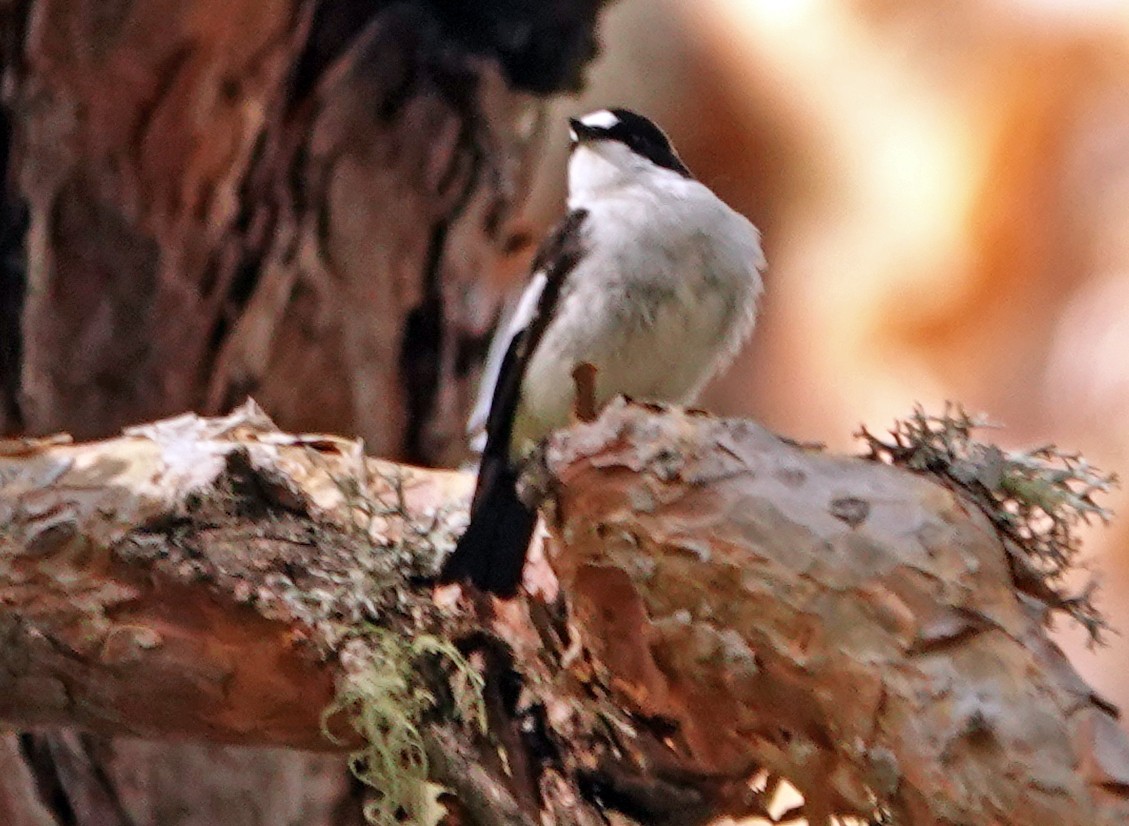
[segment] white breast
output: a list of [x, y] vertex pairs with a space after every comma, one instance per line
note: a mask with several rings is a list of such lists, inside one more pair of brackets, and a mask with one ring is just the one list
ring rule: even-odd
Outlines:
[[692, 400], [715, 371], [726, 365], [753, 327], [764, 259], [755, 227], [697, 182], [654, 167], [641, 179], [591, 192], [575, 192], [569, 207], [589, 209], [585, 230], [586, 256], [569, 276], [556, 313], [527, 368], [514, 433], [514, 453], [519, 453], [553, 429], [569, 424], [575, 391], [571, 371], [580, 361], [594, 364], [598, 405], [622, 394], [641, 400], [684, 403]]

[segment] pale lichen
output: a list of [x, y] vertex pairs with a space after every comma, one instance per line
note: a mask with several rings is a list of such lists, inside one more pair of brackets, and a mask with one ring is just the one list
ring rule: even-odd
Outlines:
[[364, 810], [366, 819], [374, 826], [393, 826], [408, 823], [418, 826], [435, 826], [446, 812], [438, 799], [445, 789], [429, 780], [429, 765], [420, 725], [438, 700], [421, 671], [428, 665], [437, 665], [448, 675], [458, 715], [484, 731], [485, 723], [481, 677], [449, 641], [425, 634], [410, 639], [374, 626], [364, 627], [347, 647], [348, 673], [333, 703], [323, 711], [323, 731], [328, 738], [341, 742], [330, 731], [330, 723], [343, 717], [362, 741], [362, 746], [350, 754], [350, 767], [354, 775], [371, 789]]
[[1102, 473], [1079, 454], [1048, 445], [1024, 451], [1008, 451], [973, 438], [974, 431], [990, 426], [985, 417], [969, 415], [960, 405], [948, 404], [940, 415], [928, 414], [918, 405], [907, 419], [896, 422], [886, 438], [879, 438], [863, 427], [858, 436], [867, 442], [869, 458], [931, 474], [963, 492], [980, 506], [1005, 538], [1019, 585], [1030, 588], [1053, 609], [1064, 613], [1083, 625], [1096, 643], [1107, 626], [1093, 602], [1096, 585], [1092, 578], [1081, 590], [1071, 586], [1069, 575], [1080, 568], [1081, 546], [1080, 527], [1095, 518], [1107, 523], [1113, 514], [1095, 501], [1095, 496], [1107, 492], [1118, 483], [1115, 475]]
[[[345, 600], [353, 610], [338, 619], [327, 632], [337, 638], [347, 673], [333, 703], [323, 712], [323, 731], [330, 738], [329, 721], [344, 718], [363, 744], [349, 756], [351, 770], [370, 790], [363, 814], [372, 826], [390, 826], [407, 823], [428, 826], [439, 823], [445, 812], [438, 799], [445, 789], [429, 779], [429, 764], [420, 725], [437, 704], [436, 690], [441, 688], [453, 707], [445, 716], [462, 720], [485, 732], [486, 721], [482, 677], [446, 637], [427, 633], [397, 631], [387, 620], [407, 607], [393, 604], [396, 588], [389, 588], [388, 565], [396, 566], [398, 577], [427, 575], [427, 569], [405, 570], [415, 560], [432, 560], [446, 544], [453, 543], [447, 507], [421, 518], [408, 506], [406, 487], [411, 483], [402, 469], [394, 468], [387, 476], [364, 469], [359, 476], [332, 474], [331, 478], [356, 520], [356, 533], [366, 550], [357, 561], [357, 580], [345, 589], [355, 597]], [[323, 615], [334, 613], [321, 605]], [[316, 595], [308, 593], [301, 596], [308, 600]], [[355, 596], [368, 592], [367, 600]]]

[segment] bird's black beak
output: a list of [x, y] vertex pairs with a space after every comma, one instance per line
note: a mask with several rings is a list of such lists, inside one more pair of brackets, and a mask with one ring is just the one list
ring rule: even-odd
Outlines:
[[590, 126], [575, 118], [569, 119], [571, 141], [575, 144], [583, 143], [601, 137], [603, 130], [597, 127]]

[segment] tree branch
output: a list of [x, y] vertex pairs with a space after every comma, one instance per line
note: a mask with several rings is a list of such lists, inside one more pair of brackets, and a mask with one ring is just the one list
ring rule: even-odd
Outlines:
[[[103, 732], [319, 749], [380, 747], [362, 752], [362, 771], [373, 773], [382, 748], [396, 764], [418, 744], [432, 779], [455, 791], [461, 816], [470, 823], [602, 822], [600, 812], [612, 808], [641, 823], [699, 823], [722, 814], [764, 813], [766, 796], [749, 790], [757, 773], [786, 777], [804, 793], [809, 821], [825, 823], [831, 814], [886, 815], [899, 823], [1114, 824], [1129, 818], [1129, 745], [1106, 705], [1096, 699], [1045, 634], [1046, 607], [1016, 591], [1002, 542], [979, 509], [925, 476], [864, 460], [830, 456], [783, 442], [749, 423], [621, 405], [551, 441], [535, 481], [552, 494], [553, 561], [570, 614], [531, 599], [503, 605], [432, 593], [428, 578], [459, 527], [472, 480], [467, 474], [419, 470], [363, 457], [357, 444], [332, 437], [281, 434], [251, 405], [222, 420], [181, 416], [99, 443], [5, 442], [0, 448], [0, 715], [14, 725], [78, 726]], [[409, 805], [427, 805], [423, 786]], [[552, 577], [543, 567], [526, 578]]]
[[[78, 725], [100, 732], [151, 737], [192, 737], [234, 743], [333, 749], [320, 732], [320, 714], [332, 699], [342, 666], [331, 656], [333, 622], [359, 621], [365, 601], [380, 598], [374, 593], [345, 594], [337, 585], [364, 572], [383, 575], [409, 599], [408, 570], [397, 570], [393, 559], [377, 557], [363, 532], [348, 523], [347, 489], [338, 486], [360, 474], [400, 472], [361, 458], [357, 444], [324, 437], [285, 437], [255, 408], [245, 407], [228, 418], [207, 420], [189, 416], [131, 430], [121, 438], [83, 445], [8, 441], [0, 459], [0, 511], [4, 657], [0, 717], [19, 725]], [[436, 472], [411, 481], [410, 507], [432, 510], [462, 490], [463, 477]]]
[[1096, 697], [1045, 633], [1049, 607], [1017, 591], [1001, 538], [981, 509], [930, 477], [870, 461], [833, 456], [782, 441], [752, 423], [670, 412], [657, 416], [637, 407], [621, 406], [554, 439], [547, 455], [556, 503], [554, 532], [565, 539], [553, 563], [589, 643], [609, 669], [620, 700], [638, 714], [668, 718], [677, 731], [678, 753], [703, 770], [723, 771], [735, 765], [765, 766], [792, 781], [806, 796], [809, 820], [822, 823], [829, 813], [867, 815], [884, 808], [896, 823], [1109, 824], [1129, 822], [1129, 743], [1110, 706]]

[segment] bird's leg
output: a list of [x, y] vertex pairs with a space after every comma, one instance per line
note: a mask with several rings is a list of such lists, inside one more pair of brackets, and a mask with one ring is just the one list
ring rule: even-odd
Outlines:
[[573, 407], [573, 415], [578, 421], [587, 423], [595, 420], [598, 413], [595, 394], [595, 384], [597, 369], [591, 362], [580, 362], [573, 368], [572, 376], [576, 390]]

